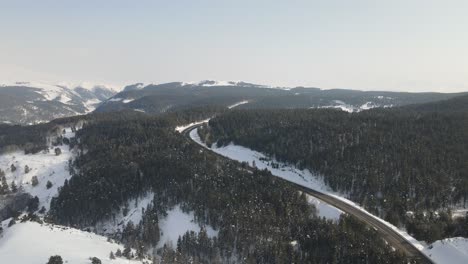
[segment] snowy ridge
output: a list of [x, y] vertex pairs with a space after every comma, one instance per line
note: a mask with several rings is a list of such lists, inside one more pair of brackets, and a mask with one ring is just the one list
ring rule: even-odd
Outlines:
[[73, 90], [80, 87], [88, 90], [92, 91], [98, 88], [110, 90], [114, 92], [118, 92], [124, 88], [116, 85], [108, 84], [101, 84], [90, 82], [82, 82], [78, 83], [66, 82], [51, 83], [39, 81], [26, 81], [12, 82], [2, 81], [0, 83], [0, 87], [11, 86], [21, 86], [42, 89], [46, 91], [51, 91], [51, 92], [63, 89]]
[[76, 85], [63, 83], [61, 84], [51, 84], [39, 82], [16, 82], [0, 84], [0, 113], [1, 111], [0, 121], [7, 121], [17, 124], [32, 124], [46, 122], [56, 118], [84, 114], [91, 112], [102, 102], [116, 94], [119, 89], [114, 86], [102, 85], [97, 85], [89, 83], [84, 83]]
[[201, 81], [182, 82], [180, 86], [200, 86], [204, 87], [223, 86], [234, 86], [249, 87], [268, 88], [272, 88], [271, 86], [265, 85], [254, 84], [241, 81], [226, 81], [206, 80]]

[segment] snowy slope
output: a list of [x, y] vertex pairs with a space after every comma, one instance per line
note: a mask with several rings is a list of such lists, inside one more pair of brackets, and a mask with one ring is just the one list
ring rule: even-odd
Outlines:
[[123, 250], [123, 246], [119, 244], [108, 242], [107, 238], [91, 233], [67, 227], [31, 222], [19, 223], [7, 228], [7, 221], [3, 221], [3, 233], [0, 237], [0, 257], [1, 263], [30, 264], [42, 264], [46, 263], [51, 255], [60, 255], [64, 261], [64, 263], [75, 264], [91, 263], [89, 257], [97, 257], [104, 263], [122, 264], [127, 263], [141, 264], [141, 261], [118, 258], [110, 261], [109, 257], [111, 250], [115, 253], [118, 249]]
[[[70, 179], [71, 176], [68, 170], [68, 161], [74, 157], [75, 153], [69, 149], [68, 145], [58, 146], [63, 152], [56, 157], [54, 150], [55, 147], [51, 147], [49, 153], [40, 152], [35, 154], [25, 154], [21, 151], [0, 155], [0, 168], [5, 172], [7, 181], [10, 186], [13, 180], [17, 186], [24, 191], [38, 197], [40, 202], [39, 209], [43, 206], [48, 210], [50, 206], [51, 198], [57, 195], [59, 186], [60, 188], [66, 179]], [[70, 128], [65, 128], [66, 133], [62, 136], [73, 139], [74, 135]], [[33, 176], [37, 176], [39, 183], [33, 187], [31, 183]], [[45, 184], [49, 181], [53, 184], [51, 188], [47, 189]], [[32, 170], [25, 174], [26, 164]], [[12, 163], [17, 169], [13, 173], [11, 170]]]
[[119, 89], [113, 86], [101, 85], [97, 85], [89, 83], [76, 84], [51, 84], [39, 82], [15, 82], [13, 83], [0, 83], [0, 122], [8, 122], [20, 124], [30, 124], [44, 122], [61, 117], [88, 113], [92, 111], [103, 101], [109, 98], [117, 93]]

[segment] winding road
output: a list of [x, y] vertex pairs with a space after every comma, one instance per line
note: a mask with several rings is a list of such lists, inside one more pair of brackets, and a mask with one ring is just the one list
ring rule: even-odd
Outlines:
[[[328, 204], [333, 206], [350, 215], [352, 215], [363, 222], [372, 227], [377, 231], [388, 244], [405, 254], [412, 260], [414, 260], [420, 263], [434, 263], [431, 259], [418, 249], [399, 233], [390, 227], [381, 222], [381, 221], [370, 215], [366, 212], [330, 195], [314, 190], [278, 177], [278, 179], [286, 182], [298, 190], [308, 194], [317, 198]], [[203, 125], [203, 123], [190, 126], [181, 131], [182, 135], [194, 142], [190, 135], [191, 131]], [[222, 158], [228, 158], [213, 151], [212, 153]]]

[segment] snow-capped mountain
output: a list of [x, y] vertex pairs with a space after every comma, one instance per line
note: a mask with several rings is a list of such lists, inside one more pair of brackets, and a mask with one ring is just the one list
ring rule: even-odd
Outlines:
[[116, 88], [104, 85], [97, 85], [85, 83], [79, 85], [61, 84], [49, 84], [37, 82], [17, 82], [0, 84], [0, 123], [23, 124], [31, 124], [49, 121], [56, 118], [69, 116], [83, 114], [93, 111], [100, 103], [118, 92]]

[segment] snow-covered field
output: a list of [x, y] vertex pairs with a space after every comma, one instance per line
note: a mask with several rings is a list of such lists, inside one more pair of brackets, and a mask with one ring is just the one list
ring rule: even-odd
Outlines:
[[32, 222], [19, 223], [7, 228], [7, 220], [2, 223], [4, 231], [0, 237], [0, 262], [5, 264], [9, 263], [13, 264], [45, 264], [51, 255], [60, 255], [65, 263], [76, 264], [91, 263], [89, 257], [97, 257], [104, 263], [123, 264], [127, 263], [141, 264], [141, 261], [129, 260], [122, 258], [117, 258], [111, 261], [109, 257], [111, 251], [116, 252], [118, 248], [123, 252], [123, 246], [119, 244], [108, 242], [107, 238], [91, 233], [71, 228]]
[[[175, 248], [179, 236], [183, 236], [187, 231], [193, 231], [197, 233], [200, 232], [201, 228], [200, 225], [194, 222], [194, 216], [193, 212], [186, 213], [182, 211], [180, 207], [177, 206], [167, 212], [168, 216], [160, 220], [159, 225], [162, 234], [158, 243], [157, 248], [160, 248], [164, 246], [164, 244], [171, 245]], [[206, 232], [209, 237], [213, 237], [218, 235], [218, 231], [214, 230], [211, 226], [205, 226]]]
[[[0, 168], [5, 172], [7, 181], [10, 186], [13, 180], [17, 186], [24, 191], [38, 197], [40, 202], [39, 209], [43, 206], [48, 210], [50, 206], [51, 198], [55, 196], [58, 192], [59, 187], [63, 186], [65, 180], [70, 178], [71, 176], [68, 170], [68, 162], [74, 155], [67, 144], [62, 146], [58, 146], [61, 150], [61, 154], [57, 156], [54, 151], [55, 147], [51, 147], [48, 153], [41, 152], [34, 154], [24, 154], [24, 151], [18, 151], [11, 153], [0, 155]], [[70, 128], [66, 128], [66, 133], [62, 136], [69, 138], [75, 137]], [[32, 178], [37, 175], [38, 185], [32, 187]], [[46, 185], [49, 180], [53, 184], [48, 190]], [[11, 168], [12, 163], [16, 167], [16, 171], [12, 172]], [[25, 174], [25, 166], [29, 167], [30, 171]]]
[[437, 263], [458, 264], [464, 264], [468, 263], [468, 238], [455, 237], [457, 238], [450, 238], [442, 240], [437, 241], [432, 244], [428, 247], [424, 249], [424, 252], [433, 260]]
[[[459, 240], [447, 240], [443, 243], [444, 247], [438, 246], [438, 240], [434, 243], [436, 250], [429, 250], [425, 243], [417, 240], [404, 231], [366, 211], [363, 207], [347, 199], [347, 195], [342, 193], [338, 193], [331, 190], [324, 182], [320, 176], [312, 173], [308, 170], [300, 170], [294, 166], [271, 160], [263, 154], [245, 147], [232, 144], [219, 148], [214, 145], [211, 150], [221, 155], [240, 162], [247, 162], [252, 165], [255, 161], [255, 166], [260, 169], [268, 169], [273, 175], [301, 185], [327, 194], [343, 201], [355, 207], [377, 219], [386, 225], [398, 232], [417, 248], [428, 254], [432, 252], [430, 257], [437, 263], [452, 263], [450, 257], [452, 255], [453, 247], [457, 249], [458, 255], [465, 261], [462, 263], [468, 263], [468, 247], [459, 246]], [[324, 206], [324, 202], [318, 204], [319, 215], [328, 218], [336, 217], [339, 212], [339, 210], [329, 205]], [[196, 129], [190, 131], [190, 137], [196, 142], [202, 146], [208, 148], [201, 140]], [[273, 167], [272, 163], [279, 164], [279, 168]], [[336, 210], [329, 210], [330, 207]], [[456, 242], [458, 245], [451, 245]], [[443, 256], [447, 256], [446, 260]]]

